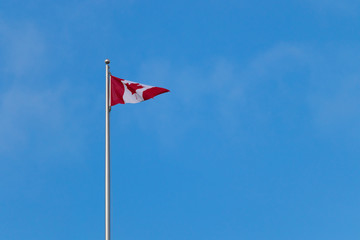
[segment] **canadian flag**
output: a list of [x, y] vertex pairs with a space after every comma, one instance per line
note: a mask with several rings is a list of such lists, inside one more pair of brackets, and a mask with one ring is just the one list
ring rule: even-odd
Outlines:
[[165, 92], [169, 92], [169, 90], [164, 88], [156, 87], [151, 86], [138, 83], [115, 77], [116, 76], [111, 76], [111, 107], [117, 104], [134, 103], [138, 103], [147, 100]]

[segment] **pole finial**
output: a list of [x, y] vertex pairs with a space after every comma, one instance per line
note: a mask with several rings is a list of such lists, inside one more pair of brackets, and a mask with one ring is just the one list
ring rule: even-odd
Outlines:
[[110, 62], [109, 58], [108, 60], [107, 58], [105, 61], [105, 64], [109, 64]]

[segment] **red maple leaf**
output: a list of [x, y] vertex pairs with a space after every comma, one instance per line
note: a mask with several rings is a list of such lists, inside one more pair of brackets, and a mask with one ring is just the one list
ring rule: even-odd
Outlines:
[[137, 89], [145, 88], [143, 86], [138, 83], [125, 83], [125, 84], [129, 91], [131, 91], [132, 95], [136, 93]]

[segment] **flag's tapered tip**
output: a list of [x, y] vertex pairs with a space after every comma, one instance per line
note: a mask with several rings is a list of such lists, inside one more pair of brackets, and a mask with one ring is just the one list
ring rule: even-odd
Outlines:
[[110, 62], [109, 58], [108, 60], [107, 58], [105, 61], [106, 64], [109, 64]]

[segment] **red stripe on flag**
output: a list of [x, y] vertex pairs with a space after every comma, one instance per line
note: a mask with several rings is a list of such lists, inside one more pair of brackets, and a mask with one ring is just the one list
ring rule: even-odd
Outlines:
[[121, 104], [125, 104], [123, 97], [125, 89], [124, 90], [124, 86], [122, 82], [123, 79], [112, 76], [111, 77], [111, 106], [113, 106], [120, 103]]
[[169, 90], [164, 88], [157, 87], [153, 87], [148, 89], [143, 92], [143, 99], [146, 100], [147, 100], [156, 96], [163, 93], [169, 92]]

